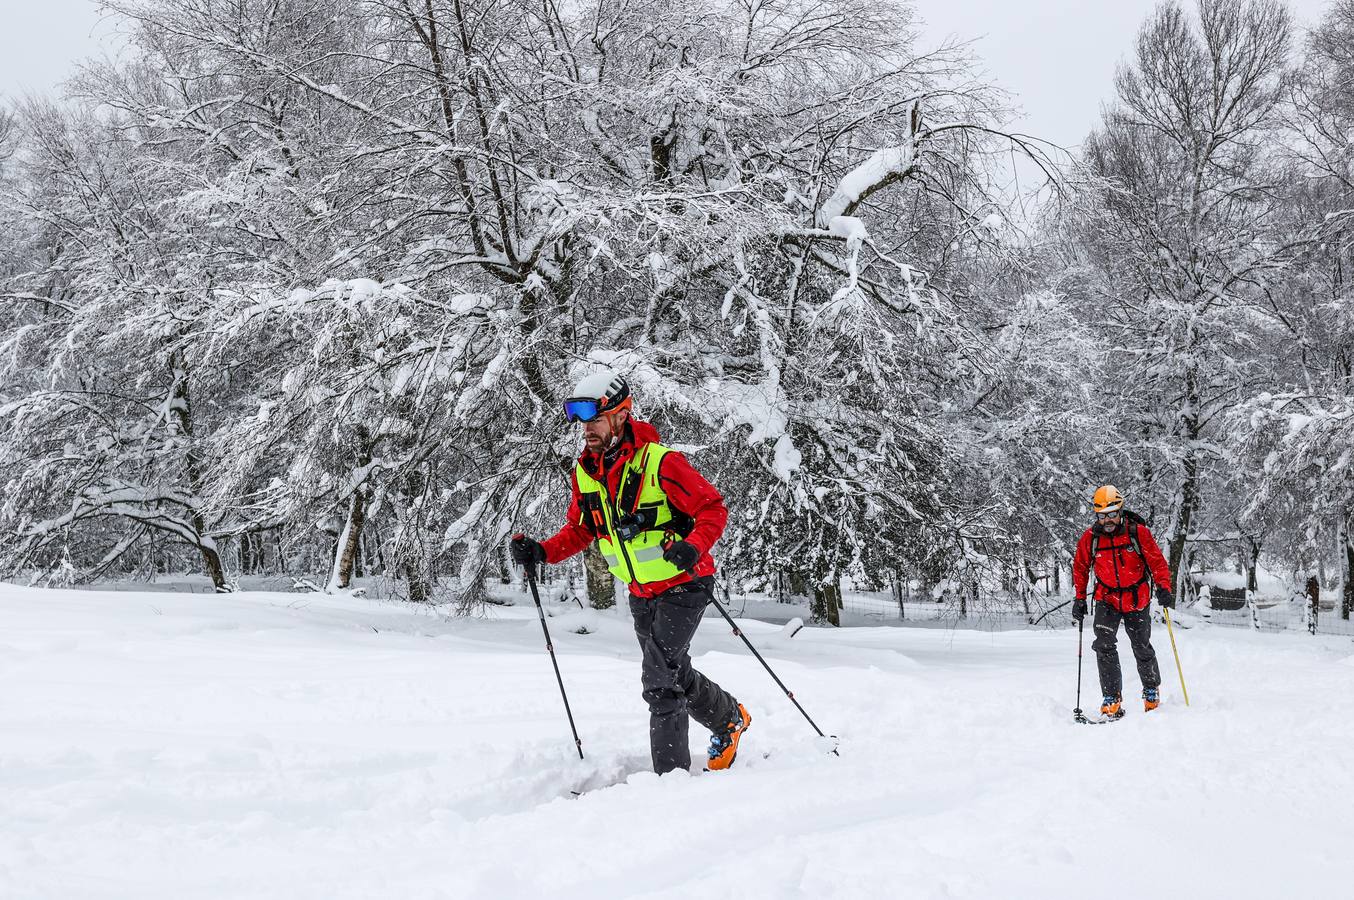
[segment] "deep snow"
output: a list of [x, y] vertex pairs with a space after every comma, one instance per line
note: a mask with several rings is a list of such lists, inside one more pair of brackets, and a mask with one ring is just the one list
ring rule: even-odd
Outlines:
[[[818, 722], [841, 737], [841, 758], [824, 755], [804, 721], [721, 620], [707, 619], [695, 642], [696, 665], [747, 703], [756, 718], [733, 771], [663, 777], [647, 773], [646, 712], [638, 694], [638, 660], [627, 618], [552, 604], [552, 632], [588, 759], [577, 760], [533, 607], [494, 608], [487, 619], [453, 620], [396, 603], [319, 595], [46, 591], [0, 586], [0, 898], [413, 898], [1344, 897], [1354, 868], [1345, 848], [1354, 827], [1354, 642], [1200, 626], [1177, 633], [1193, 706], [1184, 708], [1164, 631], [1153, 635], [1166, 675], [1164, 708], [1145, 717], [1135, 701], [1122, 723], [1093, 729], [1071, 722], [1076, 673], [1076, 631], [974, 631], [916, 628], [805, 629], [789, 640], [780, 626], [746, 620], [745, 629]], [[1095, 705], [1094, 663], [1087, 646], [1085, 706]], [[1126, 694], [1138, 691], [1125, 640]]]

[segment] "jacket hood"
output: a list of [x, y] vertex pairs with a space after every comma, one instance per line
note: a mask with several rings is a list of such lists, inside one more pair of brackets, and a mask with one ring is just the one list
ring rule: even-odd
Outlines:
[[659, 434], [654, 426], [647, 422], [633, 419], [630, 422], [634, 439], [635, 446], [638, 448], [650, 443], [657, 443], [661, 440]]

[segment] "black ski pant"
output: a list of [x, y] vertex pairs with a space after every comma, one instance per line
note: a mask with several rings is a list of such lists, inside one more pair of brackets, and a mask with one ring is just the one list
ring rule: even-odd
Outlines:
[[713, 732], [736, 719], [737, 700], [691, 666], [689, 646], [711, 597], [712, 579], [698, 579], [677, 586], [653, 598], [630, 597], [630, 609], [642, 654], [642, 678], [643, 696], [650, 710], [650, 737], [653, 768], [659, 774], [690, 767], [691, 761], [688, 740], [688, 716]]
[[1097, 656], [1098, 671], [1103, 696], [1122, 697], [1122, 677], [1117, 646], [1117, 633], [1121, 621], [1129, 639], [1143, 688], [1155, 688], [1160, 685], [1161, 679], [1156, 655], [1150, 641], [1151, 625], [1150, 608], [1124, 613], [1103, 601], [1096, 604], [1094, 623], [1095, 638], [1092, 647]]

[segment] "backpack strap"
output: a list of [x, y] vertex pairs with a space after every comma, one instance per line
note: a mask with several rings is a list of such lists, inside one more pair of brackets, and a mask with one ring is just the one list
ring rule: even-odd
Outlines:
[[1142, 526], [1138, 523], [1134, 523], [1127, 532], [1132, 548], [1142, 561], [1144, 571], [1147, 571], [1147, 562], [1141, 548], [1138, 529]]
[[[1142, 571], [1138, 579], [1131, 584], [1120, 587], [1112, 586], [1099, 582], [1107, 592], [1119, 594], [1134, 592], [1151, 577], [1146, 558], [1142, 551], [1137, 531], [1139, 523], [1126, 523], [1125, 531], [1129, 541], [1130, 548], [1139, 556]], [[1092, 548], [1092, 568], [1093, 572], [1098, 548], [1098, 536], [1093, 531]]]
[[1095, 579], [1095, 583], [1090, 586], [1089, 594], [1091, 603], [1095, 600], [1096, 587], [1101, 583], [1096, 574], [1096, 562], [1098, 554], [1098, 541], [1099, 535], [1092, 529], [1092, 538], [1090, 550], [1090, 564], [1089, 568], [1091, 578]]
[[618, 502], [618, 509], [623, 513], [632, 513], [638, 510], [639, 497], [646, 471], [650, 445], [646, 443], [643, 448], [636, 464], [633, 459], [629, 465], [622, 484]]

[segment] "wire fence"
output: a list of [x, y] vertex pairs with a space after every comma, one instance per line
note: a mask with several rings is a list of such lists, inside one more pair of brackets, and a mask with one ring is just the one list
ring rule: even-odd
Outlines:
[[981, 595], [976, 598], [945, 594], [936, 599], [921, 595], [862, 593], [848, 591], [843, 593], [842, 612], [846, 615], [843, 624], [895, 624], [987, 630], [1011, 630], [1063, 626], [1071, 610], [1065, 610], [1059, 615], [1058, 607], [1066, 605], [1065, 598], [1034, 593], [1026, 597], [1005, 594]]
[[1312, 634], [1354, 635], [1354, 619], [1341, 607], [1338, 598], [1325, 602], [1305, 594], [1297, 593], [1286, 599], [1261, 596], [1243, 589], [1230, 590], [1203, 587], [1196, 601], [1186, 608], [1210, 624], [1251, 629], [1257, 631], [1305, 631]]
[[[946, 594], [937, 599], [914, 595], [900, 598], [897, 594], [847, 592], [843, 592], [843, 625], [879, 624], [961, 628], [980, 630], [1008, 630], [1067, 626], [1071, 621], [1070, 601], [1064, 596], [1036, 594], [1026, 596], [999, 594], [962, 599]], [[1339, 601], [1312, 604], [1306, 594], [1296, 594], [1288, 600], [1256, 595], [1245, 590], [1203, 589], [1193, 602], [1182, 604], [1182, 609], [1211, 624], [1269, 632], [1293, 631], [1317, 634], [1354, 636], [1354, 617], [1344, 618]]]

